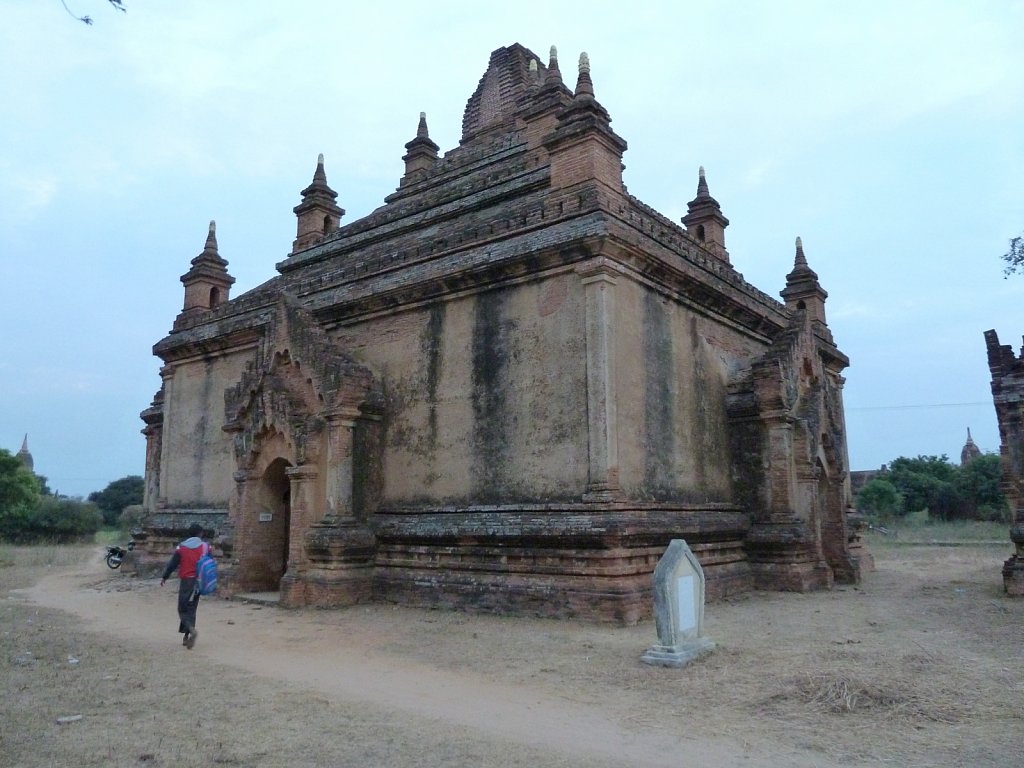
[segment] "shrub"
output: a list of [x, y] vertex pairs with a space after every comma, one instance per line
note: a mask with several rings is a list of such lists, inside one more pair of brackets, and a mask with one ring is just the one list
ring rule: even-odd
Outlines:
[[119, 520], [120, 526], [123, 531], [131, 531], [141, 527], [145, 514], [145, 508], [140, 504], [133, 504], [125, 507], [121, 513]]
[[887, 480], [880, 478], [875, 478], [867, 483], [858, 494], [856, 500], [856, 508], [863, 513], [877, 519], [888, 520], [901, 516], [904, 512], [904, 504], [903, 497], [895, 486]]
[[142, 476], [132, 475], [113, 481], [102, 491], [98, 491], [90, 494], [87, 500], [96, 504], [102, 512], [105, 525], [116, 525], [122, 512], [125, 507], [142, 503], [144, 495], [144, 480]]
[[91, 539], [99, 529], [102, 523], [102, 516], [96, 505], [76, 499], [64, 497], [44, 497], [41, 501], [31, 517], [28, 533], [31, 539], [38, 541], [47, 540], [62, 543]]

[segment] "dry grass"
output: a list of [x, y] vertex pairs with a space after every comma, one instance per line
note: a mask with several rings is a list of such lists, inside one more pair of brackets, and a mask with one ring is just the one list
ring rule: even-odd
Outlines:
[[0, 568], [43, 568], [66, 567], [81, 564], [93, 555], [98, 556], [101, 551], [96, 545], [53, 545], [19, 546], [0, 544]]
[[[488, 695], [500, 697], [504, 686], [523, 687], [610, 716], [642, 740], [647, 732], [684, 740], [722, 738], [735, 745], [737, 764], [830, 766], [883, 765], [927, 767], [1016, 765], [1024, 722], [1023, 646], [1024, 602], [1003, 598], [998, 573], [1004, 552], [982, 547], [891, 549], [878, 552], [879, 568], [862, 586], [809, 595], [759, 593], [708, 606], [706, 630], [719, 647], [709, 658], [678, 671], [640, 665], [639, 656], [654, 639], [653, 626], [617, 628], [371, 606], [344, 611], [289, 611], [285, 625], [300, 649], [305, 638], [327, 638], [340, 653], [374, 653], [393, 658], [404, 669], [413, 664], [488, 681]], [[69, 615], [38, 609], [16, 595], [0, 602], [0, 679], [9, 680], [9, 696], [0, 697], [0, 766], [168, 766], [201, 762], [232, 766], [392, 765], [397, 766], [602, 766], [614, 763], [507, 742], [459, 726], [361, 702], [352, 702], [170, 651], [158, 655], [137, 644], [81, 630]], [[60, 564], [99, 555], [94, 548], [71, 553], [0, 550], [0, 596]], [[216, 693], [215, 717], [201, 721], [185, 707], [197, 678]], [[93, 585], [104, 590], [140, 589], [132, 580], [112, 572]], [[56, 717], [85, 714], [83, 721], [57, 726]]]

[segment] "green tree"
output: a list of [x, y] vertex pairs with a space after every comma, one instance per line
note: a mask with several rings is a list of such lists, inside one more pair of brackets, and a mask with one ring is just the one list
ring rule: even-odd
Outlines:
[[1008, 519], [1008, 507], [1001, 486], [1001, 458], [995, 454], [984, 454], [976, 457], [958, 471], [957, 487], [961, 496], [969, 507], [970, 517], [977, 519], [1004, 521]]
[[40, 475], [36, 474], [35, 477], [38, 483], [40, 488], [40, 492], [42, 496], [52, 496], [53, 494], [52, 490], [48, 487], [48, 481], [47, 477]]
[[883, 478], [875, 478], [868, 482], [857, 495], [856, 506], [859, 511], [876, 518], [890, 519], [902, 515], [904, 511], [903, 498], [895, 485]]
[[71, 542], [91, 539], [100, 528], [103, 518], [96, 505], [79, 499], [51, 497], [44, 497], [30, 515], [26, 529], [19, 538], [26, 541], [38, 541]]
[[116, 525], [125, 507], [142, 503], [144, 492], [144, 479], [140, 476], [132, 475], [113, 481], [102, 491], [94, 492], [89, 495], [88, 501], [95, 503], [102, 513], [104, 524], [109, 525]]
[[0, 448], [0, 538], [14, 538], [24, 527], [29, 517], [38, 504], [40, 496], [40, 487], [36, 478], [21, 462], [18, 458], [6, 450]]
[[890, 471], [887, 478], [903, 496], [905, 513], [927, 510], [934, 517], [945, 520], [964, 516], [963, 502], [956, 485], [958, 468], [950, 463], [946, 455], [936, 456], [919, 455], [915, 458], [899, 457], [890, 463]]
[[1009, 242], [1009, 250], [1001, 257], [1006, 263], [1004, 269], [1004, 276], [1008, 277], [1012, 274], [1020, 272], [1024, 272], [1024, 235], [1012, 238]]

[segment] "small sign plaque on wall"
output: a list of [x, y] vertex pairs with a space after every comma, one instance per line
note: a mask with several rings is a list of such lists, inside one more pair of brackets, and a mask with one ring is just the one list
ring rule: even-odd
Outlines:
[[269, 512], [260, 512], [259, 515], [259, 522], [271, 522], [273, 518], [273, 514]]

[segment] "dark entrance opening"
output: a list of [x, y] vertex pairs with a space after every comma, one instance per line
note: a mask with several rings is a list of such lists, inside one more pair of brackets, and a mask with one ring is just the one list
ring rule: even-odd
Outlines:
[[287, 569], [290, 540], [290, 481], [285, 471], [292, 465], [283, 458], [277, 458], [268, 466], [263, 475], [261, 485], [260, 503], [257, 510], [260, 517], [257, 524], [261, 530], [260, 537], [266, 564], [267, 582], [264, 588], [270, 591], [279, 590], [281, 578]]

